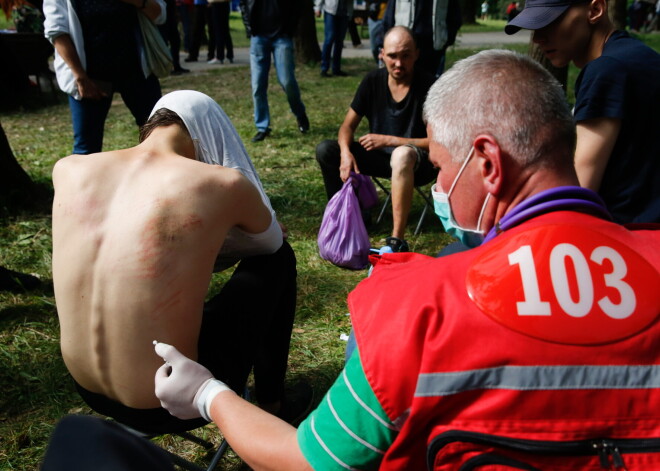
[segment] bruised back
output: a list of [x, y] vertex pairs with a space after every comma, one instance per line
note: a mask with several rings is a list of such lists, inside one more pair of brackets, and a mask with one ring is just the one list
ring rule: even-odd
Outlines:
[[137, 148], [86, 156], [71, 156], [58, 162], [53, 173], [55, 196], [53, 208], [53, 275], [58, 312], [61, 328], [61, 344], [64, 361], [75, 380], [84, 388], [136, 408], [159, 407], [153, 392], [153, 374], [161, 362], [154, 354], [151, 341], [155, 339], [175, 345], [188, 356], [196, 358], [202, 307], [215, 258], [230, 227], [236, 223], [236, 203], [232, 198], [232, 188], [241, 177], [237, 171], [194, 161], [174, 154], [151, 155]]

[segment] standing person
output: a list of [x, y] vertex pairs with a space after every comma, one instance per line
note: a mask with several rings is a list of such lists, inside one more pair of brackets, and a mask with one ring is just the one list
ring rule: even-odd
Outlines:
[[[163, 410], [153, 392], [153, 375], [160, 363], [150, 354], [153, 339], [167, 339], [225, 379], [236, 391], [243, 392], [248, 375], [254, 366], [256, 400], [266, 409], [284, 416], [292, 411], [284, 397], [284, 384], [296, 298], [296, 257], [286, 240], [243, 144], [225, 113], [211, 98], [197, 91], [175, 91], [161, 98], [141, 132], [139, 146], [102, 153], [89, 157], [72, 156], [59, 160], [53, 171], [55, 194], [53, 209], [53, 276], [61, 334], [62, 356], [81, 396], [92, 409], [143, 432], [164, 433], [191, 429], [205, 424], [203, 420], [178, 420]], [[218, 295], [204, 303], [214, 267], [225, 268], [241, 261]], [[226, 332], [224, 342], [216, 342], [216, 334]]]
[[296, 118], [299, 131], [304, 134], [309, 131], [310, 125], [295, 74], [295, 63], [293, 37], [302, 7], [297, 0], [241, 0], [240, 4], [243, 21], [250, 41], [251, 80], [254, 108], [254, 118], [257, 131], [251, 142], [260, 142], [271, 134], [270, 115], [267, 92], [268, 86], [268, 77], [272, 55], [278, 80], [286, 95], [291, 110]]
[[73, 154], [90, 154], [102, 151], [104, 124], [111, 105], [113, 93], [119, 92], [139, 127], [145, 123], [153, 106], [161, 95], [160, 83], [148, 67], [139, 39], [138, 14], [144, 14], [157, 25], [163, 24], [166, 18], [166, 8], [163, 0], [107, 0], [99, 2], [92, 2], [65, 0], [44, 0], [45, 34], [55, 47], [54, 65], [58, 83], [61, 89], [68, 94], [74, 133]]
[[383, 20], [387, 2], [382, 0], [367, 0], [367, 4], [368, 18], [367, 17], [370, 42], [372, 55], [377, 64], [381, 67], [384, 66], [380, 57], [380, 53], [383, 46], [384, 31]]
[[285, 470], [427, 470], [427, 448], [432, 443], [440, 448], [431, 465], [443, 470], [474, 469], [480, 465], [517, 469], [659, 469], [658, 437], [660, 433], [657, 405], [660, 401], [660, 299], [656, 293], [660, 280], [660, 231], [630, 230], [612, 222], [601, 200], [594, 192], [580, 187], [572, 164], [576, 130], [561, 86], [543, 67], [528, 57], [509, 51], [487, 50], [456, 63], [431, 89], [424, 106], [430, 137], [431, 159], [440, 169], [435, 193], [452, 193], [445, 202], [458, 224], [486, 235], [481, 247], [440, 259], [410, 254], [384, 254], [370, 275], [349, 295], [348, 302], [358, 347], [317, 409], [296, 429], [271, 416], [227, 390], [210, 373], [169, 346], [157, 343], [156, 352], [168, 362], [156, 372], [156, 394], [174, 415], [198, 415], [212, 418], [234, 451], [254, 469]]
[[167, 15], [165, 24], [160, 26], [161, 34], [168, 45], [169, 45], [172, 58], [173, 69], [171, 73], [173, 75], [180, 75], [191, 71], [180, 66], [180, 54], [181, 38], [178, 27], [180, 21], [178, 13], [178, 9], [176, 4], [176, 0], [165, 0]]
[[660, 164], [655, 137], [660, 126], [660, 114], [656, 109], [660, 99], [660, 55], [623, 31], [616, 30], [608, 16], [606, 0], [575, 1], [570, 3], [560, 0], [528, 0], [521, 13], [505, 27], [506, 34], [513, 34], [522, 28], [533, 30], [533, 40], [555, 67], [564, 67], [572, 61], [581, 71], [576, 81], [574, 114], [578, 137], [575, 158], [576, 170], [581, 186], [597, 191], [604, 200], [616, 221], [622, 223], [641, 222], [660, 222]]
[[[320, 166], [328, 199], [341, 189], [342, 183], [348, 179], [351, 171], [391, 179], [392, 214], [393, 218], [392, 236], [386, 239], [386, 243], [395, 252], [405, 252], [409, 250], [405, 232], [413, 195], [414, 187], [431, 182], [437, 174], [428, 158], [428, 140], [422, 116], [423, 103], [434, 77], [415, 65], [419, 53], [416, 47], [412, 34], [408, 28], [398, 26], [393, 28], [386, 34], [381, 56], [386, 68], [373, 70], [364, 78], [357, 91], [339, 131], [337, 140], [327, 140], [320, 143], [316, 150], [316, 158]], [[369, 121], [369, 133], [355, 141], [355, 133], [363, 117]]]
[[[210, 8], [207, 0], [194, 0], [193, 10], [192, 11], [190, 47], [188, 51], [188, 57], [184, 58], [184, 62], [197, 62], [199, 57], [200, 50], [204, 39], [207, 38], [208, 40], [207, 63], [211, 61], [215, 58], [215, 41], [214, 32], [210, 18]], [[208, 36], [206, 36], [207, 25], [208, 27]]]
[[507, 5], [506, 12], [508, 20], [509, 21], [513, 20], [517, 15], [519, 12], [519, 6], [518, 2], [513, 1], [512, 0], [508, 6]]
[[232, 39], [230, 31], [229, 21], [230, 9], [230, 0], [210, 0], [211, 16], [211, 22], [213, 26], [215, 41], [215, 51], [216, 57], [208, 63], [210, 64], [223, 64], [226, 56], [229, 63], [233, 63], [234, 56]]
[[353, 13], [353, 0], [315, 0], [315, 13], [318, 18], [323, 13], [324, 20], [324, 41], [322, 49], [321, 72], [321, 77], [328, 77], [330, 68], [334, 76], [346, 76], [347, 74], [341, 70], [341, 59], [343, 47], [343, 43], [347, 30], [349, 21], [352, 17]]
[[385, 33], [394, 26], [399, 25], [407, 27], [411, 29], [420, 52], [417, 67], [422, 68], [437, 77], [441, 75], [444, 69], [445, 55], [446, 49], [453, 44], [462, 22], [459, 0], [389, 0], [383, 19], [383, 25]]

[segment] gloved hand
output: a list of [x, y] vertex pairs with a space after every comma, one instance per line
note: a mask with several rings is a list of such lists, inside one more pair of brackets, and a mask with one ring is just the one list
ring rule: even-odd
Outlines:
[[156, 353], [167, 362], [157, 370], [155, 377], [155, 394], [160, 399], [161, 405], [173, 415], [181, 419], [189, 419], [203, 417], [210, 422], [210, 405], [214, 397], [221, 391], [230, 390], [228, 386], [218, 380], [214, 379], [210, 371], [198, 363], [191, 360], [182, 354], [173, 346], [163, 343], [154, 342]]

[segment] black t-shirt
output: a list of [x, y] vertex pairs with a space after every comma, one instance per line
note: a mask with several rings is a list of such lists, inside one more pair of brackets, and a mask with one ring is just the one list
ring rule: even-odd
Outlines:
[[122, 80], [134, 80], [137, 74], [142, 74], [141, 70], [138, 41], [139, 27], [137, 16], [137, 9], [132, 5], [116, 0], [74, 0], [73, 5], [81, 25], [84, 43], [86, 62], [86, 71], [91, 78], [115, 82]]
[[657, 134], [660, 130], [660, 114], [657, 109], [660, 99], [660, 55], [623, 31], [616, 31], [609, 38], [600, 57], [586, 64], [578, 77], [575, 87], [576, 100], [574, 118], [578, 122], [594, 118], [616, 118], [621, 120], [621, 129], [606, 167], [599, 191], [615, 220], [620, 223], [639, 222], [660, 222], [660, 156], [656, 141]]
[[256, 36], [263, 36], [273, 38], [277, 36], [281, 33], [283, 24], [282, 17], [282, 13], [279, 2], [274, 0], [255, 0], [255, 4], [253, 12], [252, 25], [252, 34]]
[[434, 77], [422, 70], [416, 70], [408, 93], [404, 99], [397, 103], [392, 97], [387, 82], [389, 73], [384, 67], [368, 73], [359, 86], [350, 107], [360, 116], [368, 118], [370, 133], [412, 138], [427, 138], [426, 127], [423, 121], [423, 106], [428, 90], [434, 82]]

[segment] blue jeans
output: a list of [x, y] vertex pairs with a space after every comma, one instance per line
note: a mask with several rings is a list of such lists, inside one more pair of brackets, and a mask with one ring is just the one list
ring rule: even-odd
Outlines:
[[322, 52], [321, 70], [326, 73], [330, 67], [330, 58], [332, 54], [332, 73], [338, 73], [341, 69], [341, 58], [343, 46], [343, 41], [347, 31], [349, 17], [344, 15], [334, 15], [324, 12], [324, 24], [325, 34]]
[[376, 63], [378, 63], [380, 51], [383, 47], [384, 31], [383, 20], [373, 20], [370, 18], [368, 18], [368, 27], [372, 54]]
[[[69, 104], [72, 120], [74, 136], [73, 154], [89, 154], [101, 152], [102, 148], [104, 131], [104, 124], [112, 102], [112, 95], [99, 100], [84, 99], [79, 101], [69, 96]], [[154, 106], [161, 96], [161, 88], [158, 80], [153, 74], [146, 79], [128, 83], [114, 84], [113, 91], [118, 91], [121, 95], [124, 102], [131, 112], [138, 126], [142, 126], [147, 120]]]
[[304, 105], [302, 101], [299, 86], [295, 77], [295, 66], [293, 42], [290, 36], [280, 35], [274, 38], [262, 36], [252, 36], [250, 47], [251, 80], [254, 108], [254, 114], [255, 124], [258, 131], [266, 131], [270, 125], [270, 117], [267, 93], [268, 85], [268, 77], [272, 54], [278, 80], [286, 94], [290, 109], [297, 119], [302, 119], [306, 114]]

